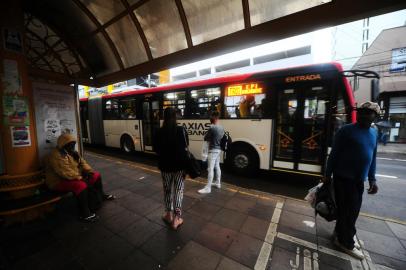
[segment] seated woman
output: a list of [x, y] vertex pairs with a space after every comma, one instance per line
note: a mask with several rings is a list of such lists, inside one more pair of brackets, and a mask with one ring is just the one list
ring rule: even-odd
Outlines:
[[89, 208], [88, 185], [91, 185], [103, 200], [111, 200], [115, 198], [113, 195], [108, 195], [104, 193], [100, 173], [93, 170], [83, 158], [75, 150], [76, 138], [70, 134], [63, 134], [57, 138], [57, 146], [51, 153], [47, 160], [46, 173], [46, 183], [49, 189], [60, 192], [73, 192], [77, 197], [81, 220], [92, 222], [96, 220], [97, 217], [95, 213], [91, 213]]

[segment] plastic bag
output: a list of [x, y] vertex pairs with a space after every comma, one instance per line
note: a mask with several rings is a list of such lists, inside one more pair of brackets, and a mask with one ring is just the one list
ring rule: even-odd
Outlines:
[[312, 187], [314, 188], [309, 189], [308, 193], [304, 199], [314, 208], [315, 207], [316, 199], [316, 194], [319, 189], [324, 184], [322, 183], [317, 184], [319, 185]]
[[208, 150], [209, 146], [207, 141], [203, 141], [201, 155], [201, 160], [204, 161], [202, 162], [207, 161], [208, 155]]

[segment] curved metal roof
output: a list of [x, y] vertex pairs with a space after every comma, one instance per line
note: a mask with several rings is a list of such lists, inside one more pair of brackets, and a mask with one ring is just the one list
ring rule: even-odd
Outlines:
[[343, 0], [118, 0], [22, 0], [25, 14], [25, 51], [30, 63], [32, 74], [51, 78], [85, 82], [90, 85], [98, 86], [147, 74], [178, 65], [216, 55], [232, 50], [240, 49], [329, 26], [406, 7], [405, 0], [361, 0], [357, 1]]

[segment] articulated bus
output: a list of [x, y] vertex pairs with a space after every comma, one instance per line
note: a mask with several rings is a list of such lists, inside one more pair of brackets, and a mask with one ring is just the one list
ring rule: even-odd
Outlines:
[[203, 138], [210, 125], [209, 118], [211, 111], [218, 110], [221, 116], [220, 123], [230, 135], [232, 139], [232, 145], [221, 159], [236, 173], [246, 173], [259, 169], [280, 171], [318, 176], [322, 175], [335, 131], [344, 124], [355, 121], [354, 99], [351, 87], [338, 63], [326, 63], [262, 72], [228, 76], [203, 80], [161, 86], [152, 88], [115, 93], [93, 98], [80, 99], [81, 130], [84, 142], [120, 148], [126, 152], [140, 151], [153, 153], [153, 139], [162, 122], [163, 110], [167, 107], [176, 108], [178, 116], [178, 124], [184, 126], [189, 135], [191, 152], [198, 158], [201, 154]]

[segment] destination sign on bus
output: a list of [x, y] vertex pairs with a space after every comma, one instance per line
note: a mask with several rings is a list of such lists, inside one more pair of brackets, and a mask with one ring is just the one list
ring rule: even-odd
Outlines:
[[263, 93], [263, 88], [257, 83], [242, 83], [244, 84], [231, 85], [227, 87], [227, 96], [239, 96], [251, 94], [259, 94]]

